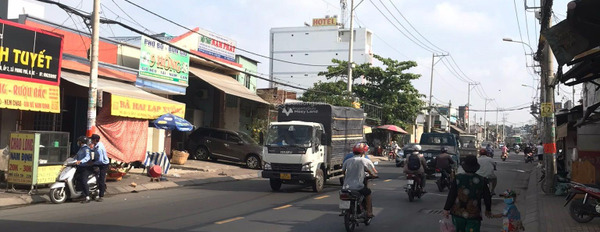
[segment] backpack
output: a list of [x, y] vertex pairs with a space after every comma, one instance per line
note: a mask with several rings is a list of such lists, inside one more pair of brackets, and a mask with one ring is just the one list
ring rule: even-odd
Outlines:
[[419, 156], [415, 154], [411, 154], [408, 159], [407, 164], [408, 169], [411, 170], [415, 171], [420, 169], [421, 165], [421, 162]]

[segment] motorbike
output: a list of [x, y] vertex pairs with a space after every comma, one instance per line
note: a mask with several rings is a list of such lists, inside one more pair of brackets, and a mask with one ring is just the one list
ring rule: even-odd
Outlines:
[[[343, 212], [339, 215], [344, 217], [344, 223], [346, 231], [351, 232], [362, 222], [367, 226], [370, 225], [372, 218], [368, 217], [367, 213], [365, 196], [355, 190], [343, 189], [339, 191], [339, 196], [340, 200], [339, 207]], [[379, 178], [376, 176], [367, 176], [365, 179], [365, 185], [369, 179]]]
[[391, 161], [396, 159], [396, 153], [394, 149], [390, 149], [387, 154], [388, 158], [388, 161]]
[[503, 153], [501, 156], [502, 161], [506, 161], [506, 160], [508, 156], [508, 154], [507, 153]]
[[[586, 223], [591, 221], [595, 217], [600, 217], [600, 186], [594, 185], [583, 184], [571, 181], [571, 191], [567, 196], [565, 206], [570, 203], [569, 210], [569, 214], [571, 218], [580, 223]], [[573, 200], [577, 194], [584, 194], [583, 199], [577, 199]]]
[[436, 184], [440, 192], [443, 192], [445, 188], [450, 188], [450, 184], [451, 182], [450, 177], [451, 179], [449, 172], [448, 174], [445, 170], [437, 169], [436, 170], [435, 176], [437, 177]]
[[[57, 178], [55, 183], [51, 185], [49, 195], [51, 201], [56, 204], [64, 203], [66, 200], [79, 198], [83, 196], [83, 192], [76, 186], [77, 181], [75, 177], [76, 169], [77, 168], [75, 164], [76, 160], [72, 158], [68, 158], [64, 163], [64, 166]], [[98, 196], [99, 192], [96, 182], [96, 178], [94, 174], [90, 174], [88, 180], [88, 184], [90, 192], [90, 197]]]
[[409, 202], [413, 202], [415, 197], [419, 198], [424, 195], [424, 193], [421, 184], [421, 179], [420, 175], [416, 174], [407, 174], [406, 176], [407, 180], [407, 184], [405, 188], [405, 190], [408, 194]]
[[533, 162], [534, 160], [534, 158], [533, 153], [529, 153], [525, 154], [525, 161], [526, 163]]

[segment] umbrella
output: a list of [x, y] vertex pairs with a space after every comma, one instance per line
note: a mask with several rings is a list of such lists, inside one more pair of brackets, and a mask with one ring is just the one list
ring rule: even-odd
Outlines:
[[168, 113], [167, 113], [154, 120], [153, 123], [156, 128], [168, 130], [190, 131], [194, 130], [193, 129], [193, 125], [186, 120], [178, 116]]
[[387, 130], [398, 133], [408, 134], [408, 132], [407, 132], [401, 128], [395, 125], [383, 125], [376, 128], [381, 129]]

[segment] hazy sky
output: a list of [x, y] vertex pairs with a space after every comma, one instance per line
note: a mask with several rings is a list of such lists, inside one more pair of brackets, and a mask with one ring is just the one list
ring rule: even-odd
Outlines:
[[[532, 64], [529, 47], [516, 43], [503, 42], [502, 38], [524, 41], [536, 50], [540, 27], [533, 10], [524, 11], [524, 0], [451, 0], [445, 1], [427, 0], [364, 0], [355, 10], [355, 26], [366, 27], [374, 33], [373, 53], [399, 60], [414, 60], [419, 66], [409, 71], [423, 76], [413, 83], [421, 93], [429, 95], [432, 50], [448, 52], [452, 57], [444, 58], [434, 66], [433, 102], [446, 104], [450, 100], [454, 106], [467, 104], [467, 82], [461, 79], [470, 79], [482, 84], [471, 92], [471, 109], [484, 110], [484, 97], [495, 98], [488, 104], [487, 109], [523, 107], [531, 104], [534, 88], [521, 86], [524, 84], [537, 87], [539, 82], [533, 80], [540, 77], [527, 66]], [[301, 26], [315, 18], [340, 14], [339, 0], [184, 0], [169, 1], [147, 0], [130, 0], [133, 2], [190, 28], [199, 27], [236, 40], [238, 47], [267, 56], [269, 52], [269, 30], [273, 27], [292, 27]], [[166, 32], [172, 35], [184, 34], [185, 30], [147, 13], [122, 0], [101, 0], [103, 17], [119, 20], [136, 28], [153, 32]], [[46, 19], [66, 26], [82, 28], [82, 20], [76, 17], [70, 18], [65, 12], [55, 6], [44, 4], [46, 8]], [[507, 124], [522, 125], [529, 122], [534, 118], [525, 110], [506, 112]], [[553, 25], [565, 19], [568, 0], [555, 0]], [[117, 26], [101, 25], [101, 37], [134, 35]], [[92, 0], [61, 0], [59, 2], [92, 12]], [[259, 72], [268, 74], [268, 59], [242, 52], [238, 48], [237, 53], [259, 60]], [[564, 101], [572, 99], [572, 88], [561, 86], [555, 99]], [[487, 120], [495, 123], [497, 113], [488, 111]], [[313, 83], [304, 83], [300, 80], [292, 81], [302, 87], [310, 87]], [[539, 1], [528, 0], [527, 6], [539, 6]], [[258, 80], [258, 88], [267, 87], [267, 82]], [[576, 87], [575, 99], [580, 99], [580, 87]], [[483, 117], [483, 112], [472, 112], [471, 116]], [[375, 5], [388, 17], [390, 22], [373, 6]], [[459, 65], [455, 69], [450, 68], [454, 63], [452, 59]], [[128, 13], [133, 19], [124, 14], [118, 6]], [[361, 0], [355, 0], [356, 6]], [[503, 113], [499, 113], [500, 122]], [[409, 40], [402, 32], [414, 41]]]

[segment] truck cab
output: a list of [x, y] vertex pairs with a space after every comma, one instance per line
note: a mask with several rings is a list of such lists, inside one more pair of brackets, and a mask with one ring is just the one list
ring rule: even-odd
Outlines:
[[455, 169], [460, 161], [460, 157], [459, 146], [455, 135], [450, 133], [424, 133], [421, 137], [419, 145], [421, 145], [422, 153], [427, 163], [427, 167], [425, 167], [425, 172], [427, 175], [431, 175], [435, 173], [435, 163], [434, 161], [441, 152], [441, 149], [444, 145], [448, 150], [448, 154], [450, 154], [455, 162]]

